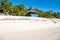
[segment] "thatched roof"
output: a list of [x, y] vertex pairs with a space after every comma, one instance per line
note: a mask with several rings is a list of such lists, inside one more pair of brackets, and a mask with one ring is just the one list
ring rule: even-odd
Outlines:
[[38, 13], [38, 11], [34, 10], [29, 10], [28, 13], [30, 12], [34, 13]]

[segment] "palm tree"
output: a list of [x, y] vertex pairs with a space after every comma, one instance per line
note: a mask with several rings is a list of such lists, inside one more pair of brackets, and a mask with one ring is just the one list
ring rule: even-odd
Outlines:
[[32, 10], [32, 6], [31, 8], [30, 6], [28, 10]]
[[20, 4], [19, 8], [20, 6], [20, 12], [22, 9], [23, 11], [25, 7], [24, 4]]
[[8, 3], [8, 0], [2, 0], [1, 2], [3, 11], [5, 12], [2, 12], [8, 14], [10, 9], [11, 9], [12, 5], [9, 1]]

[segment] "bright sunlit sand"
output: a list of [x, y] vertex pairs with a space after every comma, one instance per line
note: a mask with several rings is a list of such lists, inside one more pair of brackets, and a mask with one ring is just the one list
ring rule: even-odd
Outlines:
[[[13, 17], [9, 16], [0, 16], [0, 40], [60, 40], [59, 37], [60, 39], [60, 19], [55, 19], [41, 18], [29, 17], [25, 17], [19, 16], [21, 17], [17, 16], [11, 16]], [[52, 20], [53, 20], [53, 21], [52, 22]]]

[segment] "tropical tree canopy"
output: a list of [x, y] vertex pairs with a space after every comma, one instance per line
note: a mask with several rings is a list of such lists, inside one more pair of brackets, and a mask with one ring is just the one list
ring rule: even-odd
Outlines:
[[[8, 2], [8, 0], [0, 0], [0, 13], [3, 13], [8, 14], [14, 16], [26, 16], [28, 13], [28, 11], [33, 9], [32, 7], [29, 7], [29, 9], [25, 8], [25, 5], [23, 4], [21, 4], [13, 6], [11, 2]], [[35, 9], [38, 13], [39, 17], [52, 18], [60, 18], [60, 12], [47, 11], [46, 12], [42, 10], [40, 10], [36, 8], [34, 8], [34, 11]]]

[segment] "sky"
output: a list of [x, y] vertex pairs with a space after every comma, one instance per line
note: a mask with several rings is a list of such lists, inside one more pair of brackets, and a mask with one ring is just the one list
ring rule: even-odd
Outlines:
[[7, 0], [10, 2], [14, 5], [24, 4], [26, 8], [29, 8], [31, 5], [32, 8], [36, 8], [40, 10], [47, 11], [51, 10], [56, 12], [60, 12], [60, 0]]

